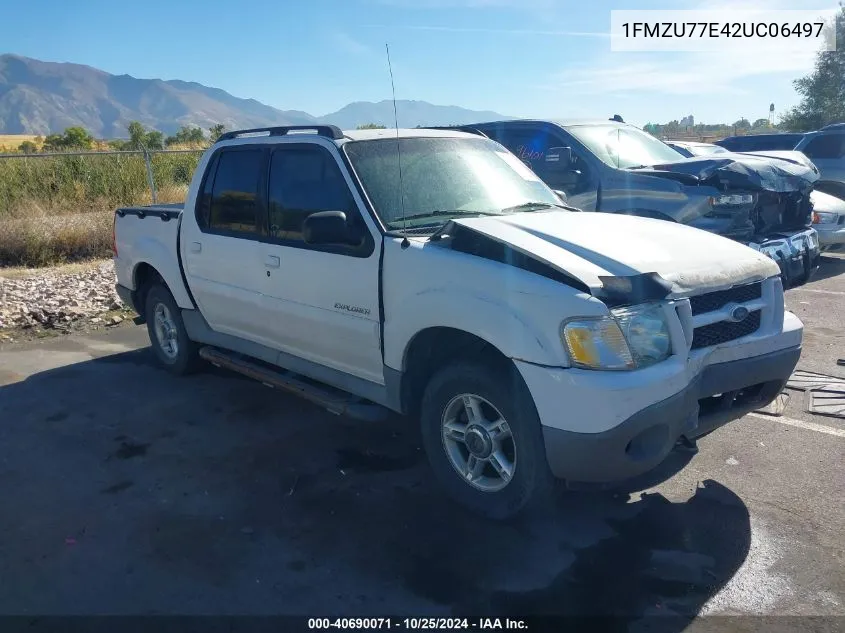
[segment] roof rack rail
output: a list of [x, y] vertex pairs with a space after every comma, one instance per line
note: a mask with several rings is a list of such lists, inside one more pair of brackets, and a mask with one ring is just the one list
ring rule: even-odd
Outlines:
[[837, 123], [833, 123], [826, 125], [822, 128], [820, 129], [834, 129], [845, 128], [845, 123], [843, 122], [839, 122]]
[[471, 125], [454, 125], [452, 126], [425, 126], [425, 129], [446, 130], [462, 131], [462, 132], [474, 134], [482, 136], [487, 138], [486, 134], [480, 130], [476, 128]]
[[336, 140], [344, 138], [344, 134], [337, 126], [331, 125], [294, 125], [292, 126], [285, 126], [267, 127], [247, 129], [230, 131], [223, 134], [217, 139], [217, 142], [233, 139], [248, 135], [253, 136], [258, 136], [262, 135], [271, 136], [283, 136], [296, 131], [306, 131], [310, 130], [315, 131], [317, 135]]

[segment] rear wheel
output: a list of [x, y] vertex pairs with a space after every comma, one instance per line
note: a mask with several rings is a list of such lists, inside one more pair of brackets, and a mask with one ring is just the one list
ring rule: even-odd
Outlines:
[[539, 418], [528, 390], [515, 370], [496, 370], [479, 363], [462, 362], [447, 367], [436, 374], [426, 388], [421, 409], [422, 436], [429, 461], [437, 480], [454, 499], [470, 509], [489, 518], [506, 519], [534, 506], [538, 507], [549, 500], [553, 479], [548, 466]]
[[197, 368], [199, 361], [197, 345], [189, 339], [181, 317], [181, 312], [168, 289], [159, 282], [154, 282], [146, 293], [145, 314], [152, 350], [159, 364], [170, 372], [178, 375], [190, 373]]

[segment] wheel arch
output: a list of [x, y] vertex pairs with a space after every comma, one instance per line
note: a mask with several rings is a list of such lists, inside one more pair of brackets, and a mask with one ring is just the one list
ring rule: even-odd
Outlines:
[[521, 378], [512, 360], [495, 345], [479, 336], [454, 327], [444, 326], [433, 326], [420, 331], [412, 337], [405, 349], [402, 359], [402, 377], [400, 389], [401, 406], [404, 413], [411, 416], [417, 415], [424, 390], [433, 375], [441, 368], [460, 359], [472, 359], [510, 371]]

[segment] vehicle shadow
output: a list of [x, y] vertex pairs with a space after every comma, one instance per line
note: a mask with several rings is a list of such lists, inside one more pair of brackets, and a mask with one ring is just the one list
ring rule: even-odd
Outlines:
[[811, 278], [811, 281], [818, 281], [837, 276], [845, 272], [845, 258], [826, 255], [821, 255], [819, 267]]
[[[497, 524], [462, 511], [433, 486], [416, 427], [397, 417], [363, 425], [325, 413], [311, 404], [218, 369], [180, 380], [154, 368], [147, 349], [66, 365], [0, 387], [0, 430], [8, 457], [0, 469], [0, 492], [15, 512], [0, 518], [0, 539], [18, 547], [3, 556], [7, 577], [19, 580], [0, 590], [0, 613], [181, 613], [189, 595], [191, 613], [224, 614], [235, 604], [242, 614], [311, 614], [533, 618], [530, 631], [561, 631], [572, 618], [604, 616], [602, 629], [624, 630], [644, 624], [651, 630], [681, 631], [736, 574], [749, 554], [751, 529], [747, 506], [730, 490], [712, 479], [705, 481], [687, 498], [667, 498], [662, 492], [638, 493], [683, 467], [690, 455], [674, 454], [647, 479], [605, 492], [561, 491], [547, 512]], [[43, 546], [59, 533], [65, 540], [61, 549]], [[79, 531], [79, 524], [92, 526], [100, 541]], [[76, 568], [66, 566], [71, 547]], [[113, 581], [124, 577], [131, 568], [131, 583]]]

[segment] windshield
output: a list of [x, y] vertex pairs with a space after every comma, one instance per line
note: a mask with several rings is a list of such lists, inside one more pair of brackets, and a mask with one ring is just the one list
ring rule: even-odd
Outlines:
[[400, 187], [397, 139], [385, 139], [349, 142], [342, 146], [382, 222], [391, 230], [404, 228], [403, 209], [400, 193], [404, 187], [404, 212], [408, 227], [438, 226], [455, 217], [485, 214], [504, 214], [560, 206], [560, 199], [523, 163], [496, 143], [484, 138], [400, 138], [402, 182]]
[[631, 126], [598, 125], [594, 126], [568, 126], [567, 131], [575, 137], [604, 162], [611, 166], [621, 168], [633, 168], [677, 161], [685, 157], [658, 139], [645, 132]]

